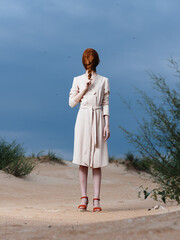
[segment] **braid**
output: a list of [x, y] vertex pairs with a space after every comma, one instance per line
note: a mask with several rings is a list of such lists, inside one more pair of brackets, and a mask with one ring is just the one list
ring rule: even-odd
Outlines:
[[90, 63], [87, 65], [88, 75], [88, 79], [91, 79], [92, 73], [93, 68], [92, 63]]

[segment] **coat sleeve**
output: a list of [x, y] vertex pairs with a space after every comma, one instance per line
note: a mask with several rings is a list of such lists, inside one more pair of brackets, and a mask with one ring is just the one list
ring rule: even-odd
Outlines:
[[109, 95], [110, 93], [109, 80], [108, 78], [105, 79], [104, 88], [104, 92], [102, 104], [103, 116], [105, 115], [109, 115]]
[[79, 103], [75, 101], [74, 98], [79, 92], [79, 88], [77, 84], [77, 79], [75, 76], [73, 80], [72, 86], [69, 93], [69, 105], [72, 109], [74, 107]]

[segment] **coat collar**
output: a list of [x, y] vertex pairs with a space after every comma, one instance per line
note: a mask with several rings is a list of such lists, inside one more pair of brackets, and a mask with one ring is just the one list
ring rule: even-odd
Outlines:
[[[93, 82], [92, 83], [96, 82], [99, 78], [100, 76], [101, 75], [97, 74], [96, 78], [92, 80]], [[86, 74], [84, 74], [82, 75], [85, 80], [88, 80], [88, 78]]]

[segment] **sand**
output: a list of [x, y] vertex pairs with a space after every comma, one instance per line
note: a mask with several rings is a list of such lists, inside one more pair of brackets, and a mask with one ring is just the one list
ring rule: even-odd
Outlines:
[[[133, 239], [140, 237], [139, 239], [179, 239], [180, 229], [180, 207], [174, 202], [168, 202], [166, 206], [163, 202], [157, 202], [150, 198], [146, 200], [138, 198], [138, 192], [140, 184], [151, 189], [157, 185], [151, 181], [149, 174], [143, 173], [139, 174], [134, 171], [127, 171], [124, 165], [120, 165], [110, 164], [102, 169], [101, 204], [102, 212], [93, 212], [92, 200], [93, 196], [93, 181], [91, 169], [89, 167], [88, 180], [88, 191], [89, 203], [87, 212], [78, 212], [77, 207], [80, 203], [80, 192], [78, 170], [78, 166], [67, 161], [65, 166], [55, 163], [39, 163], [37, 167], [25, 178], [18, 178], [0, 171], [1, 192], [0, 197], [0, 240], [43, 239], [97, 239], [101, 238], [106, 239]], [[163, 205], [165, 209], [160, 209], [148, 211], [148, 209], [157, 204]]]

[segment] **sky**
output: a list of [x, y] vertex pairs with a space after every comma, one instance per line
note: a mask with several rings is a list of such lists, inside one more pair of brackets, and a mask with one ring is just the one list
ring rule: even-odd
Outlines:
[[151, 80], [146, 70], [150, 70], [157, 74], [162, 74], [167, 77], [167, 82], [173, 89], [178, 79], [172, 76], [174, 72], [168, 66], [168, 59], [172, 57], [179, 61], [180, 57], [180, 30], [179, 26], [180, 18], [179, 10], [180, 4], [179, 0], [153, 0], [149, 1], [139, 0], [119, 0], [114, 1], [98, 0], [94, 1], [84, 0], [0, 0], [0, 114], [0, 136], [9, 141], [15, 140], [23, 145], [27, 154], [50, 150], [55, 152], [67, 160], [73, 160], [74, 127], [79, 106], [72, 108], [68, 104], [70, 88], [74, 77], [86, 73], [81, 61], [83, 52], [87, 48], [93, 48], [99, 53], [100, 63], [97, 68], [98, 74], [109, 78], [110, 88], [110, 131], [111, 135], [108, 141], [109, 156], [122, 157], [129, 151], [134, 151], [134, 146], [128, 142], [118, 125], [120, 125], [131, 131], [136, 131], [138, 125], [127, 107], [121, 100], [120, 95], [130, 103], [135, 114], [140, 120], [144, 113], [136, 103], [137, 96], [134, 86], [153, 96]]

